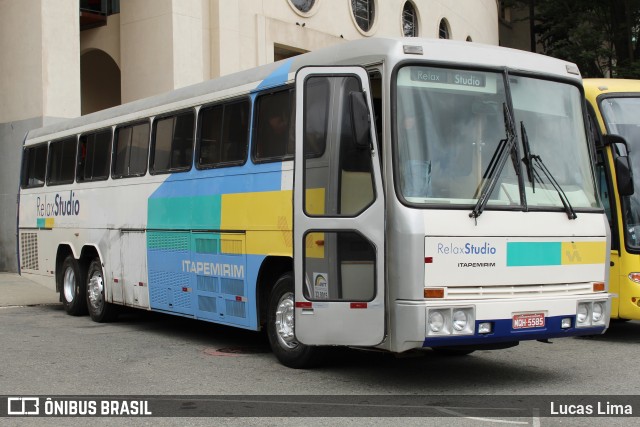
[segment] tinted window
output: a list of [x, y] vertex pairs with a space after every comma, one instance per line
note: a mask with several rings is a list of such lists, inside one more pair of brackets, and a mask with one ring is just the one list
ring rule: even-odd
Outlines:
[[294, 90], [287, 90], [264, 95], [257, 98], [256, 109], [256, 132], [255, 151], [254, 155], [257, 160], [277, 160], [286, 157], [292, 156], [294, 152], [294, 114], [295, 110], [294, 105]]
[[77, 174], [76, 178], [78, 182], [101, 180], [107, 179], [109, 174], [111, 143], [111, 138], [112, 134], [111, 129], [106, 129], [95, 133], [85, 134], [80, 136], [78, 153], [77, 170]]
[[48, 184], [53, 185], [66, 184], [74, 181], [77, 137], [76, 136], [62, 140], [51, 142], [50, 146], [49, 155]]
[[195, 120], [193, 111], [189, 111], [169, 117], [157, 118], [154, 123], [154, 134], [153, 157], [151, 169], [154, 173], [163, 172], [185, 170], [190, 169], [192, 162], [193, 138]]
[[145, 122], [116, 128], [115, 141], [114, 165], [113, 176], [117, 178], [121, 177], [136, 176], [144, 175], [146, 171], [150, 127], [148, 122]]
[[305, 145], [305, 157], [318, 157], [323, 155], [326, 147], [328, 111], [329, 111], [330, 89], [329, 79], [324, 77], [313, 77], [306, 82], [305, 103], [304, 131]]
[[248, 140], [248, 120], [250, 112], [250, 105], [248, 99], [243, 101], [205, 107], [200, 110], [199, 145], [198, 167], [214, 167], [218, 165], [240, 164], [244, 162], [247, 154]]
[[22, 188], [39, 187], [44, 185], [45, 180], [48, 146], [44, 144], [42, 145], [26, 148], [25, 149], [23, 155], [22, 177], [21, 184]]

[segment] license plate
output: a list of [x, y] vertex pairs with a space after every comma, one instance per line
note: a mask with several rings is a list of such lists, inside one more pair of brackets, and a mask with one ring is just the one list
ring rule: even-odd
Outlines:
[[512, 328], [515, 329], [540, 328], [545, 326], [545, 317], [544, 313], [525, 313], [521, 314], [517, 314], [513, 315], [512, 322]]

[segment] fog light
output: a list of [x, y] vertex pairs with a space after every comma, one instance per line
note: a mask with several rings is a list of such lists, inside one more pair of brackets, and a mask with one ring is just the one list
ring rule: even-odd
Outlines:
[[439, 332], [443, 329], [444, 325], [444, 318], [442, 314], [440, 312], [436, 311], [432, 311], [429, 316], [429, 326], [432, 332]]
[[561, 321], [561, 328], [563, 329], [567, 329], [571, 327], [571, 318], [563, 318]]
[[602, 302], [595, 302], [593, 305], [592, 317], [593, 323], [598, 323], [602, 321], [604, 317], [604, 313], [605, 311], [604, 306]]
[[456, 310], [453, 314], [453, 326], [456, 331], [460, 331], [464, 330], [467, 326], [468, 319], [464, 311], [460, 310]]
[[487, 334], [492, 332], [492, 324], [493, 323], [489, 322], [478, 323], [478, 333], [481, 334]]
[[586, 303], [579, 303], [577, 310], [576, 318], [577, 324], [582, 325], [586, 324], [588, 320], [589, 316], [589, 311], [588, 304]]

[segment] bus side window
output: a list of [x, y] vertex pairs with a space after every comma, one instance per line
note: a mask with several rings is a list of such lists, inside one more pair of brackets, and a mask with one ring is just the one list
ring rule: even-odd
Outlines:
[[200, 110], [199, 120], [197, 166], [200, 169], [223, 166], [239, 165], [244, 163], [247, 155], [248, 145], [250, 104], [248, 99], [205, 107]]
[[190, 169], [192, 163], [193, 141], [194, 128], [195, 120], [193, 111], [189, 111], [166, 117], [157, 118], [154, 122], [153, 129], [152, 159], [150, 169], [152, 173], [160, 173], [174, 171], [186, 171]]
[[146, 172], [149, 141], [149, 136], [150, 126], [148, 121], [145, 122], [118, 127], [115, 132], [115, 146], [113, 164], [113, 177], [118, 178], [134, 176], [143, 176]]
[[49, 156], [47, 185], [58, 185], [71, 183], [74, 181], [75, 173], [76, 151], [77, 137], [73, 136], [59, 141], [52, 141], [50, 145]]
[[21, 186], [23, 188], [31, 188], [44, 186], [46, 174], [48, 147], [47, 143], [46, 144], [30, 147], [24, 149], [23, 160]]
[[80, 136], [77, 160], [77, 167], [76, 178], [77, 182], [81, 182], [103, 180], [107, 179], [109, 175], [112, 129], [106, 129], [94, 133], [84, 134]]
[[285, 158], [291, 158], [294, 152], [294, 125], [295, 120], [294, 93], [292, 89], [270, 93], [259, 96], [256, 101], [256, 118], [255, 124], [256, 136], [254, 146], [254, 158], [258, 161], [276, 161]]

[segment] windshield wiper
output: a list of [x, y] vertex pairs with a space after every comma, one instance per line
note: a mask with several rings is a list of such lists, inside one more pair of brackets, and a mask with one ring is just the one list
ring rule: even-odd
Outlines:
[[533, 192], [535, 193], [535, 181], [538, 181], [542, 186], [543, 182], [540, 172], [541, 171], [557, 192], [569, 219], [576, 219], [577, 215], [562, 188], [553, 176], [542, 160], [540, 156], [532, 154], [525, 126], [523, 122], [521, 122], [521, 129], [524, 153], [523, 162], [527, 168], [527, 176], [530, 183], [531, 183]]
[[527, 168], [527, 177], [532, 186], [533, 191], [535, 194], [535, 181], [534, 170], [532, 160], [532, 156], [529, 142], [525, 127], [523, 122], [521, 120], [521, 131], [524, 155], [523, 162]]
[[506, 137], [500, 140], [496, 149], [482, 177], [483, 183], [480, 189], [478, 200], [473, 210], [469, 215], [472, 218], [476, 219], [481, 215], [485, 208], [501, 173], [507, 161], [507, 154], [511, 155], [517, 174], [519, 174], [518, 162], [515, 142], [516, 138], [516, 134], [510, 111], [506, 103], [503, 103], [503, 109]]

